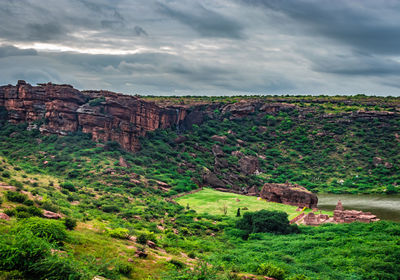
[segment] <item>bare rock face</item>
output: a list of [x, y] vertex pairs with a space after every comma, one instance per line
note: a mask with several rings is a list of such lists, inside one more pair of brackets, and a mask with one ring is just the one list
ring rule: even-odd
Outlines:
[[222, 188], [225, 187], [225, 183], [221, 180], [213, 173], [211, 171], [207, 171], [203, 176], [203, 180], [204, 184], [208, 185], [212, 187], [218, 187]]
[[243, 174], [248, 175], [256, 173], [259, 169], [259, 162], [257, 157], [251, 156], [242, 156], [239, 161], [240, 169]]
[[139, 136], [144, 136], [146, 132], [161, 128], [166, 128], [174, 125], [178, 126], [187, 116], [187, 111], [185, 107], [161, 107], [152, 102], [148, 102], [136, 97], [105, 91], [80, 91], [69, 85], [41, 84], [37, 86], [32, 86], [21, 80], [15, 87], [10, 85], [0, 87], [0, 108], [2, 113], [0, 117], [5, 118], [12, 123], [20, 123], [27, 122], [32, 128], [38, 127], [42, 133], [48, 133], [64, 135], [73, 132], [80, 131], [91, 134], [94, 141], [117, 141], [124, 149], [134, 151], [139, 148]]
[[316, 208], [318, 203], [318, 199], [316, 195], [312, 193], [303, 187], [299, 185], [293, 184], [287, 184], [265, 183], [260, 193], [260, 197], [269, 201], [287, 204], [295, 206], [312, 208]]

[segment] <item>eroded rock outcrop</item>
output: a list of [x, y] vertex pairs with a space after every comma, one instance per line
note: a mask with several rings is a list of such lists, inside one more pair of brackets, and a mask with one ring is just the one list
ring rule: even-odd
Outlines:
[[299, 185], [286, 183], [287, 184], [265, 183], [260, 193], [260, 197], [269, 201], [287, 204], [302, 207], [316, 208], [318, 203], [318, 199], [316, 195]]
[[[0, 87], [0, 107], [2, 113], [0, 117], [5, 118], [10, 122], [15, 123], [28, 122], [31, 128], [39, 128], [42, 133], [53, 133], [63, 135], [73, 132], [80, 131], [91, 134], [94, 141], [116, 141], [124, 148], [131, 151], [139, 149], [139, 136], [144, 136], [146, 132], [161, 128], [166, 128], [174, 125], [179, 126], [185, 119], [188, 113], [184, 106], [162, 107], [134, 96], [123, 95], [107, 91], [80, 91], [69, 85], [41, 84], [37, 86], [32, 86], [20, 80], [16, 86], [9, 85]], [[192, 120], [189, 124], [197, 122]]]

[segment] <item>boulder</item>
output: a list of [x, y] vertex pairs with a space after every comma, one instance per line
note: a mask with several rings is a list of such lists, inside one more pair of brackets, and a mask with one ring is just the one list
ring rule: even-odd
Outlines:
[[295, 206], [312, 208], [316, 208], [318, 203], [318, 199], [316, 195], [299, 185], [286, 183], [287, 184], [265, 183], [260, 193], [260, 197], [269, 201], [281, 203]]
[[255, 174], [259, 169], [259, 162], [257, 157], [251, 156], [245, 156], [240, 158], [239, 163], [240, 169], [242, 173], [246, 175]]
[[7, 220], [7, 221], [11, 219], [10, 218], [7, 214], [3, 213], [0, 213], [0, 219]]
[[188, 137], [183, 135], [182, 136], [178, 136], [174, 141], [176, 144], [180, 144], [185, 142], [188, 141]]
[[119, 160], [119, 164], [121, 167], [128, 168], [129, 166], [125, 159], [121, 156], [120, 156]]
[[52, 219], [60, 219], [62, 218], [61, 214], [55, 213], [51, 211], [45, 210], [43, 211], [43, 215], [45, 218]]
[[208, 185], [215, 188], [216, 187], [225, 187], [225, 185], [223, 181], [218, 178], [215, 174], [210, 171], [207, 171], [203, 176], [203, 183], [206, 185]]
[[214, 135], [210, 138], [213, 140], [222, 143], [220, 144], [225, 144], [227, 140], [227, 137], [225, 136]]
[[224, 156], [224, 153], [222, 149], [219, 145], [213, 145], [212, 150], [212, 152], [215, 157], [219, 157]]

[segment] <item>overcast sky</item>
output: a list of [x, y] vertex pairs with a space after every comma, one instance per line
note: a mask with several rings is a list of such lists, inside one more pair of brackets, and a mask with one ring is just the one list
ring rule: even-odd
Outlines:
[[388, 0], [200, 0], [0, 0], [0, 84], [16, 84], [18, 79], [23, 79], [33, 84], [45, 82], [68, 83], [79, 89], [104, 89], [131, 94], [195, 95], [262, 94], [360, 94], [400, 96], [400, 1]]

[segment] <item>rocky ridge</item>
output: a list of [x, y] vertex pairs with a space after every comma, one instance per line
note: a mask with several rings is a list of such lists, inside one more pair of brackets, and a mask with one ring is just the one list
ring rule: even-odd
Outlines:
[[[267, 101], [260, 98], [243, 100], [235, 103], [211, 102], [203, 102], [191, 104], [160, 104], [137, 96], [125, 95], [108, 91], [79, 91], [70, 85], [49, 83], [33, 86], [21, 80], [15, 85], [0, 86], [0, 119], [5, 119], [12, 123], [29, 123], [28, 130], [37, 128], [43, 133], [65, 135], [69, 133], [80, 131], [91, 134], [94, 141], [117, 141], [125, 150], [134, 151], [140, 148], [139, 137], [146, 135], [146, 132], [175, 126], [179, 129], [188, 129], [194, 124], [201, 124], [205, 118], [212, 118], [217, 117], [214, 112], [218, 111], [231, 119], [240, 118], [256, 112], [263, 114], [274, 114], [281, 111], [297, 110], [304, 115], [311, 109], [301, 108], [296, 105], [283, 102], [286, 100], [278, 98], [274, 101]], [[356, 117], [366, 118], [379, 117], [392, 117], [399, 114], [395, 112], [380, 112], [368, 111], [366, 112], [354, 112], [341, 116], [327, 115], [323, 117], [347, 120]], [[219, 141], [223, 144], [223, 138]]]

